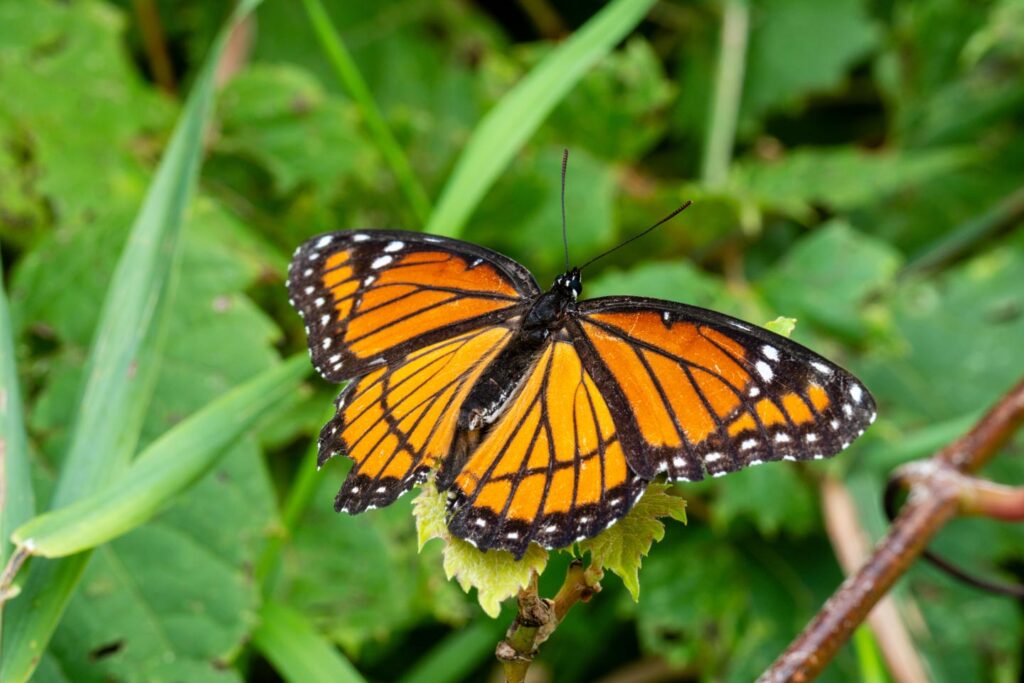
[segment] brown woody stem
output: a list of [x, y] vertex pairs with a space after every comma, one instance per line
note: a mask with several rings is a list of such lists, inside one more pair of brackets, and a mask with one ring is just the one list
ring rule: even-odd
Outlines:
[[999, 448], [1024, 421], [1024, 379], [1012, 389], [965, 435], [935, 454], [931, 459], [905, 466], [900, 474], [910, 485], [908, 500], [869, 560], [853, 575], [847, 578], [799, 636], [759, 679], [759, 683], [803, 682], [812, 680], [818, 675], [878, 602], [923, 551], [933, 536], [952, 518], [962, 511], [978, 512], [988, 509], [1015, 509], [1020, 494], [1001, 486], [999, 495], [992, 492], [993, 485], [978, 487], [977, 480], [962, 475], [977, 470], [995, 454]]
[[518, 599], [518, 612], [504, 639], [498, 644], [495, 654], [502, 665], [507, 683], [522, 683], [539, 647], [554, 631], [573, 605], [581, 601], [586, 602], [601, 589], [599, 582], [603, 575], [601, 569], [584, 568], [581, 559], [571, 561], [563, 584], [554, 599], [542, 598], [538, 591], [538, 575], [534, 573], [528, 586], [520, 591]]

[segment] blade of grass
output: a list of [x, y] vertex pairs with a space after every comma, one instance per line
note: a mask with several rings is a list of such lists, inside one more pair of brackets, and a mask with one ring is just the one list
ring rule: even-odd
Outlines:
[[477, 125], [457, 163], [426, 226], [426, 232], [453, 237], [458, 236], [473, 211], [499, 175], [560, 100], [564, 97], [592, 66], [618, 44], [643, 19], [655, 0], [613, 0], [567, 40], [548, 55], [521, 80]]
[[717, 71], [702, 165], [702, 181], [710, 187], [720, 187], [727, 178], [732, 155], [742, 95], [748, 38], [750, 10], [746, 0], [725, 0], [721, 29]]
[[[2, 259], [0, 261], [0, 568], [6, 565], [13, 549], [8, 541], [11, 531], [34, 514], [35, 504], [30, 477], [24, 417], [15, 358], [15, 343], [3, 281]], [[0, 630], [3, 624], [2, 585], [0, 581]], [[0, 653], [4, 644], [0, 640]]]
[[[202, 151], [203, 135], [214, 95], [214, 71], [231, 28], [257, 5], [260, 0], [243, 0], [213, 45], [147, 193], [113, 277], [106, 298], [86, 369], [86, 378], [68, 452], [50, 507], [61, 507], [89, 495], [124, 470], [137, 443], [142, 421], [153, 390], [162, 336], [162, 320], [177, 260], [176, 243], [183, 215], [195, 188]], [[54, 562], [33, 563], [21, 595], [11, 603], [3, 634], [4, 650], [0, 672], [3, 683], [25, 682], [31, 676], [92, 554], [87, 552]]]
[[18, 528], [13, 535], [14, 542], [29, 549], [31, 554], [44, 557], [63, 557], [107, 542], [145, 523], [175, 496], [209, 471], [230, 444], [240, 437], [262, 415], [296, 388], [312, 368], [304, 354], [267, 371], [220, 397], [170, 430], [143, 451], [130, 468], [118, 481], [99, 492], [66, 507], [40, 515]]
[[493, 661], [495, 644], [503, 638], [507, 626], [501, 620], [481, 619], [462, 630], [448, 636], [414, 664], [412, 668], [400, 679], [398, 683], [455, 683], [466, 680], [483, 663]]
[[252, 643], [274, 666], [277, 672], [289, 683], [365, 683], [365, 680], [331, 643], [324, 638], [303, 615], [282, 604], [272, 601], [266, 601], [260, 612], [261, 622], [252, 635]]
[[306, 11], [320, 44], [331, 63], [339, 80], [356, 105], [376, 145], [391, 169], [402, 191], [417, 222], [421, 225], [427, 221], [431, 211], [430, 199], [417, 178], [408, 160], [379, 110], [370, 90], [320, 0], [303, 0]]

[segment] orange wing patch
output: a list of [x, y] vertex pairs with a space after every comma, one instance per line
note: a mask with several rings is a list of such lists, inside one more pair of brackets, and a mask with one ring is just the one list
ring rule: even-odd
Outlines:
[[576, 350], [569, 343], [557, 342], [548, 345], [508, 408], [472, 454], [453, 483], [449, 529], [482, 548], [502, 548], [521, 556], [531, 540], [547, 547], [564, 547], [577, 538], [591, 536], [626, 513], [643, 487], [627, 465], [610, 410], [592, 377], [584, 370]]
[[637, 437], [636, 453], [629, 455], [632, 468], [646, 476], [664, 471], [671, 480], [698, 480], [708, 473], [716, 476], [768, 460], [822, 458], [840, 451], [874, 419], [874, 405], [866, 391], [849, 373], [785, 339], [704, 310], [650, 310], [630, 302], [621, 306], [632, 310], [606, 310], [580, 315], [580, 329], [592, 348], [587, 367], [608, 375], [610, 386], [606, 392], [621, 430]]
[[524, 297], [537, 288], [528, 273], [504, 257], [464, 243], [413, 234], [368, 232], [364, 233], [335, 233], [310, 240], [297, 251], [288, 271], [290, 300], [305, 320], [313, 363], [324, 377], [335, 382], [365, 373], [377, 362], [394, 363], [414, 349], [487, 325], [500, 323], [519, 314], [526, 304]]
[[512, 336], [509, 327], [495, 327], [466, 334], [428, 346], [412, 353], [401, 363], [377, 370], [352, 383], [339, 398], [338, 413], [321, 433], [320, 464], [339, 450], [355, 463], [335, 501], [336, 509], [354, 513], [388, 504], [423, 478], [452, 448], [460, 406], [475, 382]]

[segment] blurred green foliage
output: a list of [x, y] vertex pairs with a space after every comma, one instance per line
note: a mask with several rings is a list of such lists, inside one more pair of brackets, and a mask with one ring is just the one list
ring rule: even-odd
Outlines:
[[[818, 483], [825, 474], [845, 480], [871, 535], [881, 535], [880, 490], [890, 470], [956, 436], [1024, 371], [1024, 210], [1014, 196], [1024, 184], [1024, 11], [1021, 0], [841, 0], [751, 0], [733, 159], [726, 183], [710, 188], [699, 177], [705, 140], [721, 121], [711, 119], [723, 6], [718, 0], [661, 0], [623, 44], [600, 63], [563, 99], [477, 208], [461, 236], [506, 252], [549, 283], [562, 266], [558, 174], [561, 147], [572, 148], [566, 197], [572, 259], [580, 263], [655, 221], [687, 198], [696, 203], [682, 216], [592, 268], [585, 293], [657, 296], [708, 306], [760, 324], [782, 314], [800, 319], [794, 337], [858, 372], [879, 400], [879, 423], [833, 463], [774, 465], [683, 488], [690, 525], [671, 524], [640, 570], [640, 603], [611, 575], [593, 603], [577, 607], [544, 648], [539, 662], [558, 681], [588, 681], [653, 656], [680, 668], [682, 680], [749, 681], [775, 657], [842, 579], [818, 512]], [[353, 519], [329, 511], [344, 465], [335, 461], [308, 484], [306, 452], [335, 389], [317, 382], [295, 397], [158, 518], [96, 552], [34, 679], [41, 681], [273, 681], [280, 674], [249, 642], [268, 598], [308, 619], [371, 680], [478, 680], [487, 674], [504, 622], [494, 625], [445, 578], [435, 543], [418, 555], [409, 501]], [[39, 504], [44, 509], [61, 465], [88, 347], [117, 257], [181, 106], [181, 98], [155, 86], [135, 1], [0, 0], [0, 233]], [[305, 346], [301, 323], [285, 303], [283, 271], [294, 245], [320, 231], [361, 226], [416, 229], [389, 168], [331, 70], [300, 3], [267, 0], [257, 14], [251, 48], [219, 98], [198, 197], [186, 219], [182, 264], [159, 381], [142, 437], [148, 442], [214, 398]], [[567, 32], [580, 26], [600, 4], [393, 1], [328, 4], [332, 18], [424, 188], [435, 200], [475, 126], [558, 42], [529, 9], [547, 6]], [[1024, 622], [1019, 605], [961, 587], [928, 568], [917, 567], [895, 594], [935, 682], [1017, 680], [1021, 673]], [[178, 91], [187, 91], [229, 8], [225, 3], [155, 1]], [[954, 523], [937, 546], [985, 574], [1024, 577], [1024, 529], [975, 520]], [[1002, 458], [986, 472], [1001, 481], [1022, 482], [1021, 458]], [[846, 650], [823, 678], [857, 680], [859, 659]], [[541, 589], [554, 590], [568, 558], [553, 555]], [[266, 581], [253, 576], [273, 541]]]

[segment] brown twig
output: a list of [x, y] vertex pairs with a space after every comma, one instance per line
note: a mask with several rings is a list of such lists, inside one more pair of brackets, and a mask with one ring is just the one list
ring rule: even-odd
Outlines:
[[908, 501], [868, 561], [852, 576], [848, 577], [799, 636], [759, 679], [759, 683], [803, 682], [812, 680], [817, 676], [873, 608], [924, 550], [931, 539], [947, 522], [965, 508], [977, 510], [977, 488], [964, 485], [968, 479], [961, 474], [975, 471], [987, 462], [1024, 420], [1024, 379], [1012, 389], [965, 435], [937, 453], [931, 459], [905, 466], [901, 474], [911, 483]]
[[580, 601], [587, 602], [595, 594], [601, 590], [600, 583], [603, 573], [600, 569], [584, 568], [581, 560], [575, 559], [570, 564], [563, 584], [554, 599], [542, 598], [538, 591], [538, 575], [534, 573], [528, 586], [520, 591], [518, 599], [518, 612], [504, 639], [498, 644], [495, 654], [502, 665], [507, 683], [522, 683], [540, 646], [554, 631], [573, 605]]

